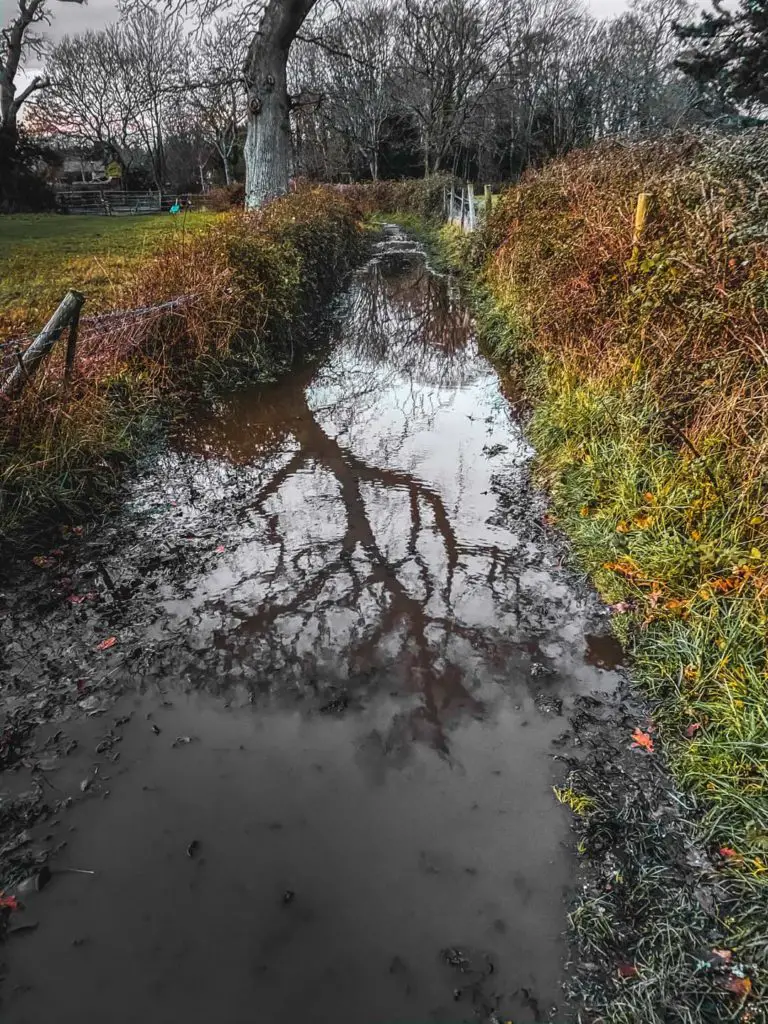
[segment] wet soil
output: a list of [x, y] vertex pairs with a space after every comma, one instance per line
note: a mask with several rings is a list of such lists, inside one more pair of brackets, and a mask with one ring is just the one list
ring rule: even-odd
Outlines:
[[3, 881], [24, 906], [6, 914], [4, 1022], [305, 1022], [344, 1024], [562, 1019], [567, 893], [575, 877], [568, 816], [551, 793], [566, 771], [559, 758], [579, 752], [566, 718], [584, 695], [616, 691], [621, 657], [599, 602], [564, 565], [560, 543], [544, 523], [544, 504], [528, 480], [529, 449], [495, 372], [479, 352], [471, 320], [450, 280], [432, 272], [420, 247], [391, 231], [341, 299], [325, 355], [282, 382], [226, 395], [188, 420], [129, 488], [122, 513], [96, 526], [65, 530], [57, 548], [11, 570], [0, 600], [4, 713], [0, 749], [4, 794], [0, 812]]

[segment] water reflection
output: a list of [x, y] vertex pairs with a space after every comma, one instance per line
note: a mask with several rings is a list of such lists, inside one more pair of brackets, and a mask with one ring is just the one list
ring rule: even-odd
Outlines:
[[[227, 559], [187, 598], [166, 601], [167, 616], [190, 631], [193, 647], [206, 651], [200, 669], [211, 684], [240, 675], [252, 689], [301, 693], [322, 711], [352, 707], [383, 686], [413, 699], [393, 712], [387, 727], [370, 737], [371, 748], [398, 758], [415, 741], [450, 756], [450, 731], [461, 718], [484, 715], [498, 696], [487, 684], [508, 680], [516, 668], [526, 687], [556, 686], [566, 670], [578, 677], [584, 667], [574, 597], [547, 566], [533, 524], [498, 515], [497, 502], [503, 465], [507, 487], [517, 487], [528, 450], [501, 397], [495, 375], [478, 352], [470, 317], [450, 281], [430, 273], [422, 256], [384, 253], [363, 270], [349, 291], [327, 360], [320, 367], [306, 366], [285, 384], [233, 395], [177, 438], [177, 457], [187, 471], [187, 493], [230, 502], [237, 487], [236, 556]], [[545, 669], [532, 685], [527, 670], [533, 648]]]
[[[118, 686], [127, 690], [114, 714], [126, 724], [117, 762], [103, 748], [105, 717], [86, 718], [67, 762], [76, 799], [55, 840], [69, 864], [89, 866], [94, 876], [65, 875], [40, 894], [45, 926], [12, 947], [18, 999], [6, 1017], [15, 1023], [96, 1018], [108, 1003], [113, 1024], [134, 1024], [151, 1006], [157, 1020], [240, 1020], [246, 1005], [272, 1024], [413, 1020], [544, 1021], [558, 997], [565, 913], [561, 897], [570, 877], [566, 817], [551, 796], [556, 777], [551, 744], [568, 727], [560, 712], [574, 693], [615, 683], [616, 647], [601, 637], [590, 601], [564, 572], [525, 468], [530, 454], [491, 369], [478, 352], [470, 319], [449, 282], [430, 273], [417, 246], [395, 238], [354, 281], [323, 359], [276, 385], [231, 395], [184, 428], [133, 489], [133, 506], [84, 541], [71, 589], [100, 595], [74, 607], [57, 597], [38, 622], [20, 614], [13, 623], [17, 688], [34, 693], [39, 677]], [[110, 634], [119, 640], [104, 656], [93, 648]], [[184, 855], [191, 839], [200, 840], [200, 857]], [[109, 780], [111, 800], [98, 800], [96, 790]], [[94, 941], [73, 947], [73, 928]]]

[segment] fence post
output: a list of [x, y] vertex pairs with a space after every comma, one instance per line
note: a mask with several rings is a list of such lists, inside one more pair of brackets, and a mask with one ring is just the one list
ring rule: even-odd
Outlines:
[[639, 244], [647, 221], [648, 209], [651, 197], [651, 193], [642, 192], [638, 194], [634, 220], [633, 241], [633, 258], [636, 259], [639, 254]]
[[493, 199], [491, 185], [487, 183], [484, 187], [485, 211], [486, 219], [489, 217], [492, 211]]
[[461, 207], [460, 226], [462, 230], [464, 230], [465, 218], [465, 189], [462, 185], [461, 196]]
[[77, 342], [79, 326], [80, 312], [84, 298], [81, 302], [74, 310], [71, 317], [68, 333], [66, 354], [65, 359], [64, 380], [65, 388], [69, 385], [74, 369]]
[[19, 359], [19, 364], [0, 386], [0, 395], [12, 396], [21, 390], [25, 382], [31, 378], [39, 363], [47, 356], [66, 325], [70, 323], [75, 313], [78, 314], [86, 298], [80, 293], [70, 289], [53, 315], [43, 329]]
[[448, 218], [449, 223], [453, 223], [455, 200], [455, 194], [454, 183], [452, 179], [450, 190], [450, 205], [449, 209]]
[[467, 186], [468, 200], [468, 223], [469, 231], [473, 231], [475, 228], [475, 210], [474, 185], [472, 182], [468, 182]]

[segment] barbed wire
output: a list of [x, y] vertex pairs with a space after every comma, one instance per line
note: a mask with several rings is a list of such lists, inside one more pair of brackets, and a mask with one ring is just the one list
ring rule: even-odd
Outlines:
[[[158, 304], [111, 312], [81, 318], [79, 322], [81, 327], [97, 327], [118, 321], [128, 323], [135, 319], [139, 319], [150, 314], [157, 313], [187, 305], [199, 298], [199, 294], [187, 294]], [[23, 343], [32, 341], [42, 333], [42, 329], [39, 331], [0, 342], [0, 351], [9, 348], [14, 347], [18, 350]], [[55, 337], [59, 337], [64, 328], [60, 328]]]

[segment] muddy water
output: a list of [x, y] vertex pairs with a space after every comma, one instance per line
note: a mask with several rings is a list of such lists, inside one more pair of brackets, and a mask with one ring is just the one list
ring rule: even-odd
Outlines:
[[[343, 297], [326, 356], [284, 382], [232, 395], [185, 427], [133, 488], [125, 516], [66, 548], [32, 617], [27, 610], [38, 577], [24, 583], [8, 610], [11, 693], [58, 694], [41, 746], [58, 754], [45, 781], [57, 798], [34, 840], [50, 852], [53, 880], [28, 897], [19, 921], [39, 924], [6, 944], [5, 1022], [30, 1022], [345, 1024], [545, 1020], [562, 999], [566, 891], [573, 878], [567, 819], [550, 789], [565, 773], [554, 757], [568, 745], [566, 712], [575, 695], [616, 686], [616, 651], [596, 602], [569, 577], [527, 475], [530, 452], [450, 282], [432, 273], [418, 247], [392, 232]], [[117, 640], [105, 653], [94, 649], [108, 635]]]

